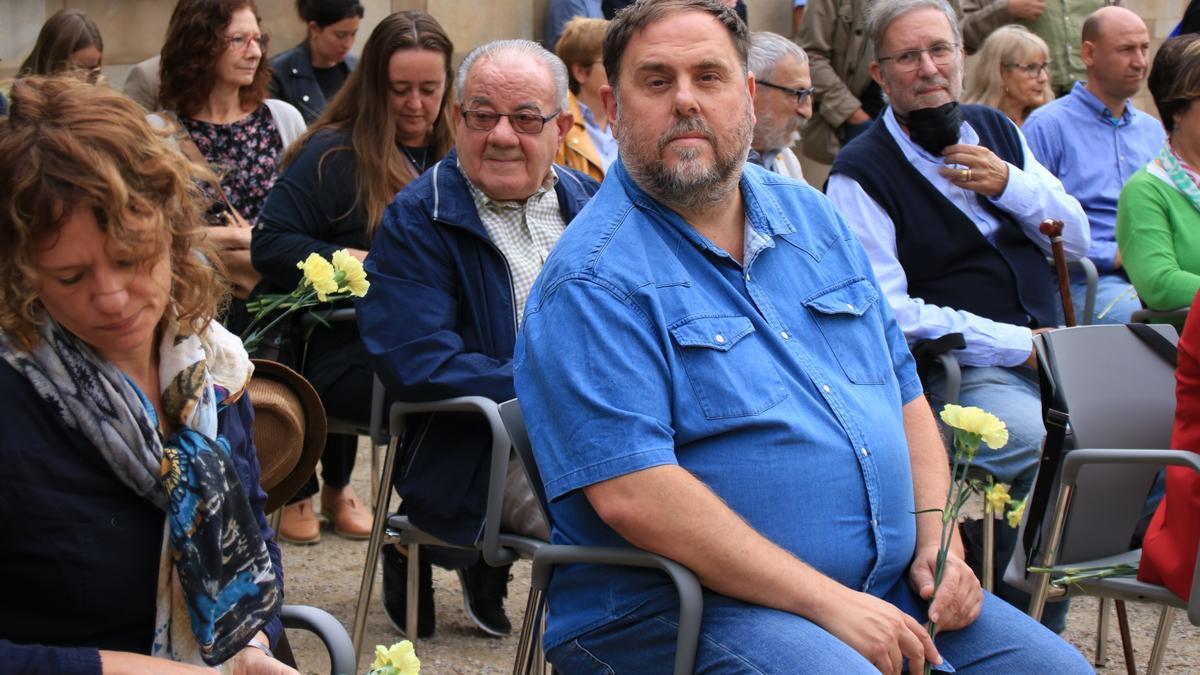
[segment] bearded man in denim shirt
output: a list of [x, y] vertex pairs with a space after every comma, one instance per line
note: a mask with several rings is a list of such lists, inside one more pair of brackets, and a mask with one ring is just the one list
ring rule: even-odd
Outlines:
[[[754, 78], [746, 70], [746, 26], [714, 0], [642, 0], [613, 21], [605, 40], [605, 106], [615, 124], [622, 157], [552, 252], [528, 300], [514, 360], [516, 385], [549, 499], [555, 543], [642, 547], [690, 567], [707, 589], [696, 668], [699, 672], [878, 672], [920, 671], [924, 662], [949, 663], [962, 672], [991, 672], [1091, 672], [1079, 653], [1020, 613], [982, 591], [955, 542], [941, 589], [929, 605], [941, 518], [923, 510], [941, 507], [949, 482], [945, 455], [904, 339], [874, 281], [868, 259], [839, 214], [818, 191], [745, 162], [752, 134]], [[556, 570], [550, 589], [546, 655], [561, 672], [663, 672], [670, 668], [678, 609], [672, 586], [654, 571], [573, 564]], [[936, 649], [920, 623], [929, 616], [943, 629]]]

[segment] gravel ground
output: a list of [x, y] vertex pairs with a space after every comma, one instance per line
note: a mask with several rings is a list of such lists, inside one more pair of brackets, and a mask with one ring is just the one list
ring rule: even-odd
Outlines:
[[[500, 639], [488, 637], [478, 631], [463, 610], [461, 589], [455, 574], [434, 567], [434, 580], [437, 626], [436, 636], [416, 642], [416, 651], [422, 662], [422, 675], [461, 674], [497, 674], [511, 672], [517, 636]], [[327, 610], [351, 630], [367, 542], [344, 540], [325, 527], [320, 544], [308, 546], [281, 544], [287, 583], [288, 603], [313, 605]], [[1176, 612], [1163, 671], [1167, 673], [1200, 673], [1200, 629], [1189, 624], [1184, 612]], [[1098, 602], [1088, 597], [1073, 600], [1064, 637], [1090, 658], [1094, 655]], [[1139, 670], [1145, 670], [1159, 617], [1157, 609], [1151, 605], [1128, 604], [1136, 660]], [[364, 644], [361, 673], [365, 671], [375, 644], [389, 645], [403, 638], [385, 618], [379, 594], [381, 583], [377, 575]], [[319, 642], [300, 631], [288, 633], [303, 673], [328, 674], [328, 660]], [[515, 564], [506, 609], [515, 626], [519, 623], [529, 585], [529, 563]], [[1108, 641], [1106, 665], [1096, 668], [1099, 673], [1123, 673], [1124, 665], [1114, 612]], [[353, 484], [361, 496], [369, 493], [369, 453], [360, 451]]]

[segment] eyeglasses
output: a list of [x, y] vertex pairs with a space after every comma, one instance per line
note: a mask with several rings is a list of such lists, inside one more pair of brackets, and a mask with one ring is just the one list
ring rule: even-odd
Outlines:
[[813, 95], [815, 88], [811, 87], [800, 89], [796, 89], [779, 85], [763, 80], [758, 80], [757, 84], [782, 91], [790, 95], [795, 98], [796, 105], [802, 104]]
[[91, 84], [95, 84], [99, 81], [102, 74], [102, 66], [98, 64], [90, 67], [74, 65], [73, 70], [81, 80]]
[[952, 62], [958, 53], [960, 43], [953, 43], [941, 42], [933, 45], [929, 48], [910, 50], [889, 56], [878, 57], [877, 61], [881, 62], [892, 60], [900, 72], [910, 72], [916, 70], [920, 67], [923, 54], [928, 53], [934, 65], [946, 65]]
[[523, 111], [507, 114], [490, 111], [474, 110], [463, 110], [462, 114], [467, 128], [476, 131], [490, 131], [496, 127], [501, 117], [507, 117], [513, 129], [519, 133], [533, 135], [541, 133], [546, 123], [560, 114], [561, 110], [546, 117], [532, 111]]
[[270, 36], [266, 33], [260, 33], [256, 35], [250, 35], [236, 34], [232, 36], [228, 36], [224, 38], [227, 48], [239, 52], [245, 52], [248, 48], [251, 42], [256, 42], [262, 52], [266, 53], [270, 40]]
[[1002, 64], [1003, 68], [1016, 69], [1023, 71], [1030, 79], [1037, 79], [1044, 70], [1048, 75], [1052, 63], [1048, 62], [1023, 64], [1017, 63], [1008, 63]]

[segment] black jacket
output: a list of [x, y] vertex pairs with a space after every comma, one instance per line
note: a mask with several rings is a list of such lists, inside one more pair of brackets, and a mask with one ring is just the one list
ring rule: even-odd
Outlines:
[[[311, 124], [318, 118], [325, 108], [327, 101], [314, 73], [307, 40], [295, 47], [283, 52], [271, 60], [272, 77], [270, 85], [271, 96], [290, 103], [300, 111], [306, 124]], [[350, 55], [338, 66], [348, 75], [357, 66], [358, 58]]]

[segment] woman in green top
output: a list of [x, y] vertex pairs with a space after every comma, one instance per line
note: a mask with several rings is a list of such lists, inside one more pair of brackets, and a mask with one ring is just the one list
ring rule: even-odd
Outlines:
[[1148, 81], [1148, 86], [1168, 135], [1168, 142], [1157, 157], [1131, 177], [1124, 187], [1119, 200], [1116, 229], [1120, 258], [1144, 305], [1150, 309], [1164, 311], [1189, 307], [1200, 289], [1200, 106], [1194, 104], [1200, 96], [1200, 35], [1190, 34], [1167, 40], [1156, 55]]

